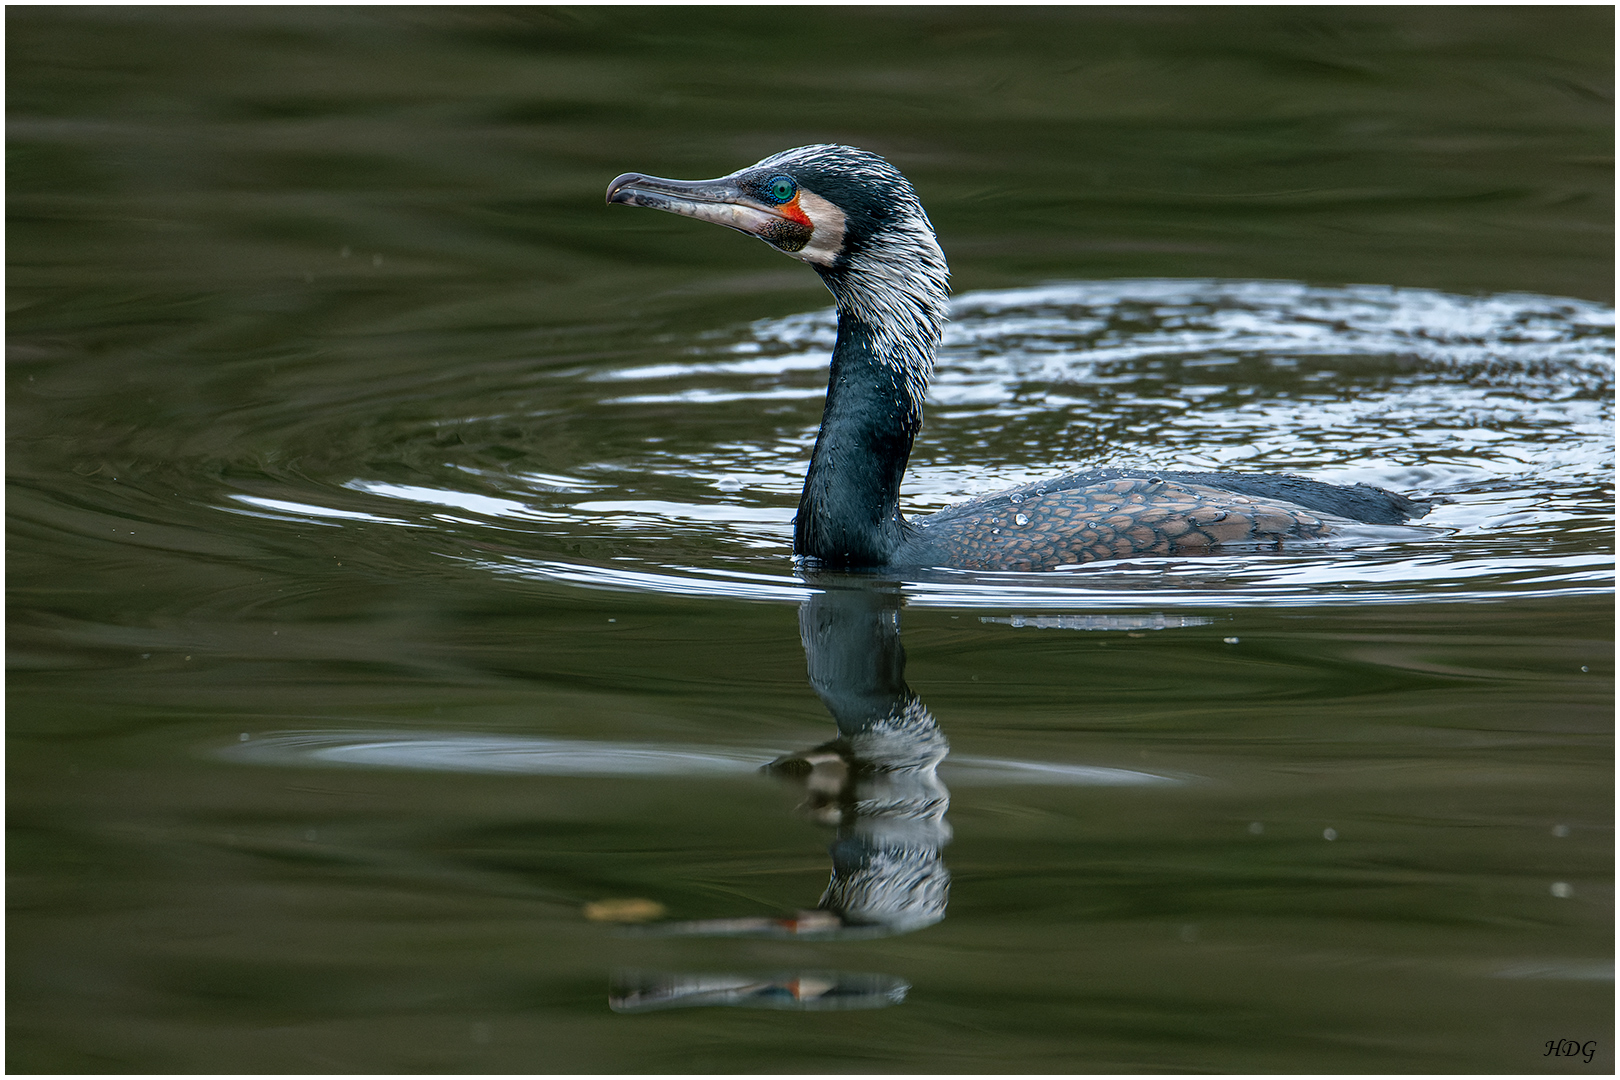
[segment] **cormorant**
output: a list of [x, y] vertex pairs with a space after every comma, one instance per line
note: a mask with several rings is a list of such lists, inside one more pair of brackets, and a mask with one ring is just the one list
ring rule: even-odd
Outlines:
[[815, 268], [835, 298], [839, 323], [823, 417], [795, 521], [794, 555], [834, 569], [951, 567], [972, 570], [1037, 570], [1130, 556], [1202, 553], [1223, 545], [1274, 546], [1284, 540], [1324, 538], [1351, 523], [1396, 524], [1427, 512], [1429, 504], [1364, 484], [1334, 485], [1292, 475], [1091, 469], [980, 497], [910, 521], [899, 512], [899, 487], [922, 416], [923, 403], [947, 311], [948, 267], [924, 208], [910, 182], [885, 159], [850, 146], [819, 144], [787, 150], [717, 180], [679, 181], [626, 172], [612, 180], [606, 201], [653, 208], [720, 224], [754, 236]]

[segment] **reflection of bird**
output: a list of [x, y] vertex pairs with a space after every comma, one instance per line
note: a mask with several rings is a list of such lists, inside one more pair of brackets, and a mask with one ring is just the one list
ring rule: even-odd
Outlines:
[[683, 936], [754, 936], [807, 939], [862, 938], [914, 932], [945, 918], [951, 881], [941, 853], [953, 834], [945, 818], [951, 796], [935, 771], [950, 749], [934, 717], [904, 682], [905, 655], [900, 638], [900, 593], [896, 587], [851, 588], [847, 580], [815, 593], [800, 608], [800, 627], [811, 685], [837, 721], [838, 737], [813, 749], [787, 755], [765, 766], [767, 772], [802, 787], [806, 798], [800, 809], [837, 832], [830, 849], [832, 875], [817, 907], [779, 918], [753, 916], [655, 924], [648, 933]]
[[944, 918], [951, 880], [940, 853], [952, 834], [945, 820], [950, 795], [935, 773], [950, 748], [934, 717], [904, 682], [905, 656], [900, 640], [900, 599], [896, 591], [836, 588], [813, 595], [800, 609], [800, 624], [811, 685], [838, 723], [839, 738], [812, 751], [781, 758], [769, 767], [780, 776], [797, 776], [805, 782], [808, 811], [839, 829], [832, 848], [833, 876], [819, 904], [849, 925], [880, 928], [893, 933], [910, 932]]
[[968, 569], [1027, 570], [1136, 555], [1204, 552], [1219, 545], [1264, 543], [1327, 536], [1345, 522], [1394, 524], [1425, 512], [1426, 505], [1367, 485], [1339, 486], [1283, 475], [1090, 470], [986, 496], [910, 521], [899, 510], [899, 486], [922, 415], [922, 405], [946, 314], [948, 267], [912, 185], [881, 157], [848, 146], [818, 145], [783, 152], [716, 181], [674, 181], [627, 172], [608, 186], [608, 202], [646, 206], [722, 224], [759, 238], [816, 268], [837, 300], [838, 325], [823, 419], [795, 521], [795, 553], [831, 567], [946, 566]]

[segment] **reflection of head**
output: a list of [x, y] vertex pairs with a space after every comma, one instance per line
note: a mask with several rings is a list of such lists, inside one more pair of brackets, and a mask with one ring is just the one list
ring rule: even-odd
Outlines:
[[892, 932], [903, 933], [927, 926], [944, 919], [949, 893], [949, 874], [943, 863], [938, 845], [872, 845], [866, 837], [841, 836], [832, 847], [834, 869], [831, 881], [819, 905], [840, 915], [847, 924], [880, 925]]
[[892, 932], [907, 932], [943, 919], [949, 891], [949, 876], [939, 853], [952, 834], [944, 818], [950, 795], [934, 771], [949, 749], [929, 710], [908, 693], [898, 710], [842, 740], [851, 759], [850, 780], [843, 799], [844, 811], [833, 850], [833, 875], [820, 906], [838, 913], [849, 924], [881, 925]]
[[934, 769], [948, 754], [949, 746], [930, 711], [901, 682], [898, 694], [887, 714], [862, 724], [857, 731], [842, 733], [852, 757], [868, 770], [897, 771], [925, 769], [931, 778]]

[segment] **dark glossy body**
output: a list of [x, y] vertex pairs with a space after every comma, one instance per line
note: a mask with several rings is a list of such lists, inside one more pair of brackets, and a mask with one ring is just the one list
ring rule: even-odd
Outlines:
[[899, 489], [922, 411], [893, 366], [882, 362], [873, 346], [876, 335], [858, 317], [841, 310], [838, 337], [831, 360], [827, 402], [795, 525], [795, 552], [817, 565], [833, 568], [902, 570], [940, 567], [984, 571], [1034, 571], [1132, 556], [1204, 554], [1218, 547], [1279, 546], [1288, 541], [1327, 539], [1349, 524], [1395, 525], [1425, 514], [1432, 504], [1366, 485], [1335, 485], [1287, 474], [1162, 472], [1105, 468], [1080, 471], [978, 498], [922, 518], [904, 519], [899, 509]]
[[905, 538], [892, 557], [895, 566], [947, 566], [972, 570], [1043, 570], [1101, 560], [1146, 555], [1202, 554], [1218, 546], [1263, 545], [1329, 537], [1345, 523], [1397, 524], [1426, 512], [1428, 504], [1365, 485], [1333, 485], [1288, 475], [1199, 473], [1098, 469], [1078, 472], [982, 497], [906, 523]]

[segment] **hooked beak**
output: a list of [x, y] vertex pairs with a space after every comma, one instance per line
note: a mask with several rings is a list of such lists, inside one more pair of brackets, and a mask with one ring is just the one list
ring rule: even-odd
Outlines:
[[802, 222], [785, 216], [775, 208], [748, 195], [732, 176], [700, 181], [681, 181], [648, 176], [636, 173], [625, 173], [615, 178], [607, 188], [607, 203], [647, 207], [722, 225], [764, 240], [785, 251], [799, 251], [809, 240], [814, 229]]

